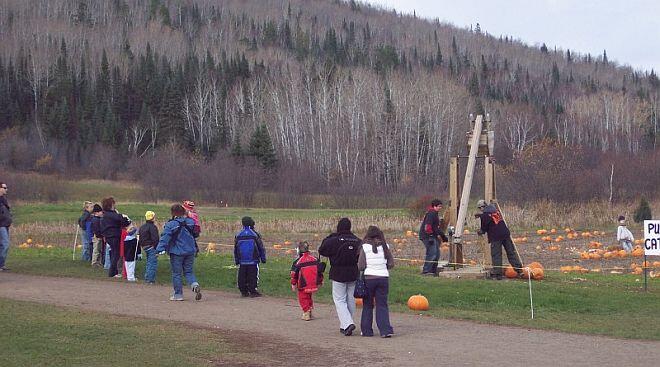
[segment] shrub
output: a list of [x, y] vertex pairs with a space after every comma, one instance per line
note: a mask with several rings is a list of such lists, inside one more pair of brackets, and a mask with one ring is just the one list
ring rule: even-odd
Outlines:
[[645, 198], [641, 198], [640, 203], [634, 214], [634, 221], [637, 223], [641, 223], [645, 220], [649, 220], [652, 219], [652, 214], [651, 209], [648, 202]]

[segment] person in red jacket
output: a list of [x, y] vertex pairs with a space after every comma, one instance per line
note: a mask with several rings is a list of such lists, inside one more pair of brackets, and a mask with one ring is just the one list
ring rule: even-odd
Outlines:
[[292, 291], [297, 291], [299, 303], [303, 311], [302, 320], [306, 321], [310, 321], [312, 317], [313, 301], [312, 296], [319, 288], [322, 284], [323, 278], [319, 260], [309, 253], [309, 246], [307, 242], [300, 242], [297, 249], [299, 257], [294, 262], [291, 269], [291, 285]]

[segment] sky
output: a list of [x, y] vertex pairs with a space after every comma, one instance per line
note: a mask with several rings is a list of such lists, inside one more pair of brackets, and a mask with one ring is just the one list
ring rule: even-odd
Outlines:
[[418, 17], [433, 19], [437, 18], [462, 28], [479, 23], [482, 30], [496, 37], [507, 35], [531, 45], [546, 43], [549, 49], [555, 48], [568, 49], [584, 54], [601, 55], [606, 50], [608, 59], [644, 71], [660, 71], [660, 0], [461, 0], [366, 0], [369, 3], [395, 9], [404, 13], [412, 13], [414, 9]]

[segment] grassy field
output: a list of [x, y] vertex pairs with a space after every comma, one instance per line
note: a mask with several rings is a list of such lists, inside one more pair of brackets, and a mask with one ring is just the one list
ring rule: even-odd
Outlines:
[[[660, 314], [643, 310], [654, 310], [660, 302], [660, 279], [650, 279], [649, 292], [643, 292], [639, 276], [627, 275], [582, 274], [578, 275], [547, 272], [545, 280], [533, 283], [535, 311], [535, 320], [530, 319], [528, 287], [526, 282], [518, 281], [453, 280], [421, 277], [416, 267], [400, 266], [394, 269], [391, 279], [390, 300], [391, 308], [396, 311], [409, 312], [405, 304], [410, 295], [422, 293], [430, 300], [431, 310], [426, 313], [432, 316], [578, 333], [604, 335], [622, 338], [660, 340]], [[13, 249], [7, 264], [15, 272], [41, 275], [79, 277], [103, 280], [108, 279], [101, 269], [93, 269], [81, 262], [71, 260], [71, 252], [62, 248], [44, 249], [30, 249]], [[235, 291], [236, 270], [229, 255], [199, 255], [196, 264], [196, 274], [204, 288]], [[281, 297], [293, 297], [288, 284], [289, 271], [292, 258], [272, 258], [262, 267], [260, 276], [261, 282], [260, 288], [265, 294]], [[160, 258], [157, 282], [165, 284], [170, 283], [169, 265], [166, 259]], [[330, 287], [325, 285], [316, 297], [320, 302], [331, 303]], [[143, 274], [144, 262], [138, 262], [138, 276]]]
[[216, 331], [196, 328], [193, 334], [190, 326], [183, 327], [177, 323], [133, 318], [83, 311], [33, 303], [0, 299], [0, 344], [2, 348], [0, 355], [0, 365], [4, 367], [19, 366], [180, 366], [182, 362], [187, 366], [211, 366], [219, 362], [238, 364], [250, 358], [249, 354], [232, 343], [231, 338]]

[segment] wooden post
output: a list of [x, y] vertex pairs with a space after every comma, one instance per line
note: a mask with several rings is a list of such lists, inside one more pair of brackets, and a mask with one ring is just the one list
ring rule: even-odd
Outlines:
[[[449, 184], [449, 189], [450, 201], [448, 218], [447, 219], [448, 223], [455, 223], [458, 216], [458, 210], [460, 202], [459, 193], [459, 179], [460, 169], [458, 157], [451, 157], [450, 163]], [[450, 244], [449, 261], [452, 263], [456, 263], [456, 251], [452, 240]]]
[[[494, 166], [494, 162], [489, 156], [485, 156], [484, 161], [485, 181], [484, 179], [485, 186], [484, 199], [487, 203], [491, 203], [495, 201], [495, 185]], [[483, 256], [484, 256], [483, 261], [485, 267], [489, 267], [492, 263], [490, 247], [486, 236], [483, 236], [484, 247]]]
[[456, 234], [453, 241], [452, 246], [455, 250], [453, 262], [458, 263], [463, 263], [462, 250], [462, 241], [461, 237], [463, 233], [468, 207], [472, 182], [481, 133], [483, 121], [483, 115], [478, 115], [475, 120], [473, 130], [465, 178], [462, 189], [456, 226]]

